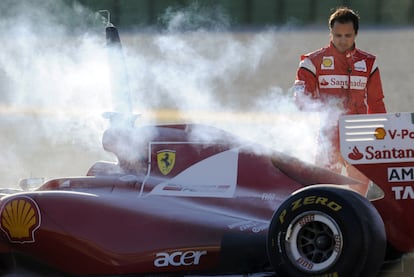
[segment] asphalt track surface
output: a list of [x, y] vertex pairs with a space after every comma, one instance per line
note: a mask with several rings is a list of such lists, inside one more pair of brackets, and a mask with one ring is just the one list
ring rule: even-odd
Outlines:
[[[15, 187], [20, 178], [33, 177], [52, 177], [72, 175], [83, 175], [94, 161], [104, 159], [113, 160], [113, 156], [102, 151], [99, 139], [94, 132], [87, 133], [92, 137], [91, 141], [96, 144], [84, 144], [84, 140], [70, 139], [54, 139], [52, 135], [37, 125], [38, 120], [47, 117], [49, 121], [57, 118], [43, 109], [11, 108], [0, 104], [0, 145], [2, 153], [0, 160], [0, 181], [1, 187]], [[238, 101], [234, 101], [238, 106], [238, 110], [242, 112], [252, 98], [256, 98], [269, 91], [269, 87], [278, 87], [287, 92], [292, 84], [300, 55], [322, 47], [328, 43], [328, 35], [327, 30], [304, 30], [298, 31], [283, 30], [271, 34], [274, 45], [261, 54], [260, 59], [253, 72], [249, 70], [245, 75], [242, 70], [233, 76], [230, 88], [228, 83], [218, 82], [224, 87], [223, 91], [237, 91]], [[382, 77], [386, 105], [389, 112], [410, 112], [414, 110], [414, 101], [412, 67], [414, 60], [412, 56], [412, 45], [414, 45], [414, 28], [405, 28], [401, 29], [362, 29], [357, 39], [357, 46], [366, 51], [377, 55]], [[402, 262], [388, 267], [382, 272], [380, 276], [412, 276], [414, 272], [414, 262], [410, 254]], [[257, 40], [257, 34], [248, 32], [231, 34], [231, 38], [244, 43], [251, 43], [252, 37]], [[140, 48], [142, 41], [142, 35], [137, 36], [130, 34], [124, 38], [127, 47], [134, 48]], [[226, 95], [220, 94], [220, 101], [227, 101]], [[64, 120], [57, 124], [58, 126], [69, 122]], [[158, 118], [165, 119], [162, 115], [157, 114]], [[75, 120], [82, 122], [78, 117], [74, 116]], [[4, 84], [0, 83], [0, 87], [4, 88]], [[161, 108], [169, 108], [167, 104]]]

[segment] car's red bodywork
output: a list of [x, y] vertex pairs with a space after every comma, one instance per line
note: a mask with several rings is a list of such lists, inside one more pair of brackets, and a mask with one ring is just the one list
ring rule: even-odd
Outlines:
[[[403, 167], [413, 167], [414, 163], [402, 163], [398, 164], [392, 163], [386, 163], [382, 164], [379, 164], [374, 167], [371, 165], [362, 165], [357, 167], [361, 171], [371, 175], [373, 181], [380, 186], [384, 193], [384, 197], [372, 202], [373, 204], [379, 212], [384, 222], [386, 228], [387, 238], [390, 243], [397, 249], [402, 252], [411, 252], [414, 248], [414, 222], [412, 221], [414, 208], [413, 201], [414, 194], [412, 192], [412, 186], [409, 184], [407, 188], [407, 182], [403, 182], [404, 184], [400, 192], [394, 190], [392, 189], [396, 186], [387, 181], [388, 177], [387, 174], [388, 168]], [[410, 194], [410, 198], [397, 200], [395, 196], [399, 193], [404, 194]]]
[[[121, 164], [128, 165], [123, 169], [114, 164], [97, 163], [90, 171], [90, 176], [50, 180], [34, 191], [23, 192], [5, 196], [1, 200], [0, 221], [1, 248], [3, 252], [21, 253], [60, 271], [73, 274], [107, 274], [130, 273], [184, 272], [227, 273], [266, 271], [269, 267], [266, 249], [266, 236], [269, 223], [275, 210], [291, 193], [309, 184], [322, 183], [350, 183], [348, 178], [302, 163], [297, 160], [249, 142], [242, 142], [224, 131], [201, 125], [163, 125], [124, 130], [108, 129], [104, 135], [104, 147], [109, 151], [115, 151]], [[167, 170], [163, 169], [166, 155], [170, 155], [169, 162], [173, 164]], [[213, 142], [200, 136], [209, 134], [217, 139]], [[22, 220], [30, 214], [31, 220]], [[135, 152], [140, 155], [129, 155]]]

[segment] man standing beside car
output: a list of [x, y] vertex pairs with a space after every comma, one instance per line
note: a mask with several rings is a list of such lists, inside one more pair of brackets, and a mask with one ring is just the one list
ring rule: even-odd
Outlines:
[[[296, 75], [294, 88], [295, 100], [301, 110], [311, 111], [316, 100], [318, 109], [325, 107], [330, 108], [334, 106], [343, 114], [359, 114], [386, 113], [381, 79], [375, 56], [356, 48], [355, 41], [359, 28], [359, 17], [352, 9], [345, 7], [339, 7], [329, 17], [330, 41], [329, 45], [316, 51], [301, 56], [301, 60]], [[321, 131], [321, 135], [332, 143], [332, 147], [329, 151], [329, 166], [344, 165], [340, 155], [337, 121], [330, 124]]]

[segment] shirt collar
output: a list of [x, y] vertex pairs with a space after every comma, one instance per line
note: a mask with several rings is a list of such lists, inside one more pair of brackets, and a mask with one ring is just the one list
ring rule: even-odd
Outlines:
[[347, 50], [343, 53], [339, 52], [335, 46], [334, 45], [332, 41], [330, 41], [330, 48], [333, 49], [334, 52], [338, 55], [343, 55], [347, 57], [354, 54], [356, 50], [356, 44], [354, 43], [353, 47], [351, 49]]

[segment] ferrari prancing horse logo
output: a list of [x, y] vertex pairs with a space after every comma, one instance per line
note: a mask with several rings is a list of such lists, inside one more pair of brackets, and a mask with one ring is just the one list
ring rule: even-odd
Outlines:
[[175, 164], [175, 160], [176, 154], [174, 150], [161, 150], [157, 152], [157, 161], [158, 167], [160, 171], [163, 175], [166, 175], [171, 172]]

